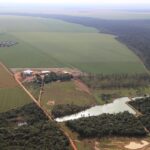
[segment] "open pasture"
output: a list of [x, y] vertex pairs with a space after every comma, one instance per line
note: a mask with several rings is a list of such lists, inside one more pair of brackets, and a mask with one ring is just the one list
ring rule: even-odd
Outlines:
[[[136, 55], [124, 45], [117, 41], [115, 36], [106, 34], [98, 33], [97, 29], [87, 27], [80, 25], [66, 22], [54, 19], [48, 19], [32, 17], [3, 16], [0, 16], [0, 32], [3, 34], [0, 34], [0, 39], [16, 40], [19, 44], [9, 48], [0, 48], [0, 59], [11, 68], [23, 68], [30, 67], [35, 68], [56, 67], [68, 67], [77, 68], [83, 71], [93, 73], [102, 73], [106, 74], [119, 73], [141, 73], [146, 72], [144, 65]], [[11, 21], [11, 25], [7, 23]]]
[[56, 105], [59, 104], [73, 104], [81, 106], [90, 105], [96, 104], [96, 102], [93, 96], [88, 93], [85, 92], [78, 89], [77, 88], [73, 81], [68, 81], [70, 82], [57, 82], [45, 85], [44, 90], [44, 92], [41, 99], [41, 104], [46, 107], [49, 108], [50, 108], [50, 105], [48, 105], [48, 102], [53, 101], [54, 101]]
[[13, 76], [8, 73], [2, 65], [0, 65], [0, 112], [4, 112], [9, 110], [12, 109], [22, 106], [25, 104], [30, 103], [31, 101], [29, 97], [27, 95], [18, 85], [14, 79]]

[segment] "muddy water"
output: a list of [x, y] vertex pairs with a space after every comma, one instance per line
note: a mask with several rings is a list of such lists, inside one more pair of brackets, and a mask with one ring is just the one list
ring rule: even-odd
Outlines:
[[102, 105], [91, 107], [91, 108], [73, 115], [67, 116], [60, 118], [56, 118], [57, 123], [58, 122], [62, 122], [72, 120], [78, 119], [83, 117], [96, 116], [100, 115], [104, 113], [108, 113], [111, 114], [127, 111], [133, 114], [137, 114], [136, 113], [131, 107], [129, 107], [126, 103], [131, 100], [127, 97], [122, 97], [124, 98], [120, 98], [113, 101], [113, 103]]

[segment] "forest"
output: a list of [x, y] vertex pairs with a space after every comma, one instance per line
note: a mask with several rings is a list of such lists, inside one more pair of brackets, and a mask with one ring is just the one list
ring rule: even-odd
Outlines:
[[144, 98], [138, 99], [134, 101], [129, 102], [129, 104], [133, 106], [135, 108], [143, 114], [140, 116], [139, 117], [140, 120], [143, 125], [150, 131], [150, 97], [146, 97]]
[[[49, 122], [48, 120], [40, 109], [34, 104], [29, 104], [27, 105], [15, 110], [11, 110], [5, 113], [0, 114], [0, 146], [1, 150], [5, 150], [9, 149], [14, 150], [22, 150], [26, 149], [33, 150], [39, 150], [43, 149], [48, 150], [68, 150], [69, 148], [69, 142], [65, 135], [62, 132], [58, 127], [57, 124], [53, 122]], [[26, 124], [19, 125], [19, 123], [24, 123]]]
[[139, 120], [134, 116], [131, 114], [127, 112], [123, 112], [125, 113], [111, 114], [103, 114], [99, 116], [84, 118], [83, 118], [76, 120], [66, 122], [66, 125], [74, 131], [78, 133], [81, 138], [98, 138], [110, 136], [116, 136], [137, 137], [146, 136], [146, 134], [147, 134]]
[[110, 89], [127, 88], [134, 88], [149, 87], [150, 80], [150, 76], [147, 74], [132, 74], [134, 75], [122, 74], [121, 75], [119, 74], [105, 75], [101, 74], [97, 75], [98, 74], [88, 74], [88, 75], [80, 77], [81, 80], [89, 87], [93, 89]]
[[150, 114], [150, 97], [146, 97], [144, 98], [138, 99], [134, 101], [130, 101], [129, 104], [131, 105], [139, 111], [143, 113], [141, 114]]
[[52, 110], [52, 112], [51, 112], [54, 118], [58, 118], [61, 117], [66, 116], [77, 113], [89, 108], [91, 106], [80, 106], [72, 104], [58, 104], [60, 105], [55, 105]]

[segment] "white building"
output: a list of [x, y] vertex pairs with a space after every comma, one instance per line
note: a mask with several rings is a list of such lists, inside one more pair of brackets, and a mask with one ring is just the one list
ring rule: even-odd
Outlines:
[[41, 71], [41, 74], [49, 74], [51, 72], [49, 71]]
[[28, 70], [23, 71], [23, 74], [28, 76], [32, 75], [33, 71], [28, 69]]
[[18, 127], [24, 126], [28, 125], [27, 122], [19, 122], [18, 125]]

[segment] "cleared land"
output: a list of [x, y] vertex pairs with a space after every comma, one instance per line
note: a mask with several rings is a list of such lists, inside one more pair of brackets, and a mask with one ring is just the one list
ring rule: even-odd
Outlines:
[[96, 102], [94, 98], [92, 96], [85, 92], [78, 90], [73, 81], [68, 81], [70, 82], [57, 82], [45, 85], [44, 89], [44, 93], [43, 93], [41, 102], [45, 107], [49, 107], [48, 102], [51, 101], [55, 101], [55, 104], [73, 104], [81, 106], [90, 105], [95, 104]]
[[31, 102], [29, 97], [26, 94], [17, 84], [13, 77], [14, 76], [12, 76], [4, 69], [2, 65], [0, 65], [0, 112], [9, 111], [7, 110], [13, 109], [17, 107], [23, 106], [23, 105]]
[[0, 59], [11, 68], [38, 67], [75, 67], [82, 70], [86, 72], [112, 74], [113, 73], [138, 73], [147, 72], [143, 64], [136, 55], [132, 52], [125, 46], [116, 40], [114, 36], [111, 35], [98, 33], [97, 29], [87, 27], [58, 20], [52, 19], [46, 19], [30, 17], [3, 16], [0, 16], [1, 23], [0, 24], [0, 30], [2, 34], [0, 34], [0, 40], [3, 39], [11, 40], [12, 39], [18, 42], [19, 44], [12, 47], [3, 49], [2, 47], [0, 50]]

